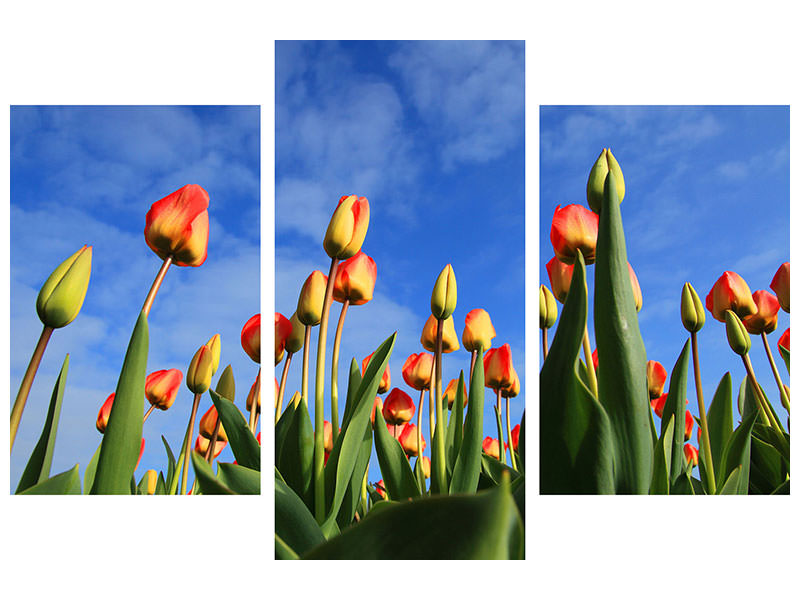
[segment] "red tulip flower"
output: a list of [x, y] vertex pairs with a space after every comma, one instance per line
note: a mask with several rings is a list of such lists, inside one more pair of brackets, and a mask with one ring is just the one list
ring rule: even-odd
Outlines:
[[208, 213], [209, 197], [206, 191], [199, 185], [190, 184], [185, 186], [154, 203], [146, 215], [146, 224], [144, 232], [146, 243], [160, 258], [165, 259], [171, 256], [176, 266], [201, 266], [206, 259], [209, 234], [209, 218]]
[[663, 414], [663, 410], [669, 393], [664, 393], [660, 396], [656, 398], [650, 400], [651, 407], [659, 418], [661, 418]]
[[[397, 439], [407, 456], [417, 456], [419, 453], [417, 443], [417, 426], [410, 422], [405, 424]], [[423, 435], [422, 440], [422, 451], [424, 452], [426, 445], [426, 443]]]
[[417, 354], [411, 354], [405, 362], [402, 369], [402, 375], [405, 382], [414, 389], [419, 391], [430, 388], [431, 375], [434, 359], [433, 355], [422, 352]]
[[360, 305], [364, 304], [372, 299], [377, 275], [377, 270], [375, 261], [360, 250], [359, 252], [339, 265], [334, 283], [333, 294], [333, 299], [339, 302], [349, 301], [351, 305]]
[[501, 396], [505, 398], [512, 398], [516, 397], [519, 393], [520, 389], [520, 381], [516, 370], [513, 370], [512, 384], [508, 387], [501, 389]]
[[514, 382], [515, 371], [513, 365], [510, 347], [507, 343], [497, 348], [493, 348], [487, 351], [484, 356], [485, 386], [497, 390], [511, 387]]
[[387, 495], [383, 480], [381, 479], [374, 486], [377, 493], [383, 498], [387, 498]]
[[567, 264], [574, 264], [579, 249], [587, 265], [594, 263], [598, 232], [599, 218], [597, 214], [577, 204], [570, 204], [561, 209], [560, 205], [556, 207], [551, 227], [550, 238], [557, 258]]
[[765, 290], [757, 290], [752, 297], [757, 309], [755, 313], [742, 319], [742, 322], [749, 333], [759, 336], [762, 332], [767, 334], [772, 332], [777, 328], [778, 314], [781, 306], [776, 296]]
[[597, 372], [599, 365], [599, 361], [596, 347], [592, 353], [592, 360], [595, 371], [596, 372]]
[[115, 397], [115, 393], [110, 394], [101, 407], [96, 422], [96, 428], [100, 433], [104, 433], [108, 422], [111, 410]]
[[487, 436], [483, 441], [482, 446], [483, 452], [492, 457], [500, 461], [499, 441], [497, 439]]
[[[195, 443], [194, 450], [204, 456], [208, 449], [211, 441], [199, 434]], [[217, 458], [222, 451], [227, 446], [227, 442], [219, 438], [215, 444], [212, 458]]]
[[470, 352], [477, 351], [479, 346], [485, 351], [491, 347], [491, 340], [496, 337], [496, 333], [491, 321], [489, 314], [486, 310], [480, 308], [469, 311], [465, 318], [465, 325], [462, 336], [462, 341], [465, 349]]
[[790, 312], [790, 263], [786, 262], [781, 265], [770, 283], [770, 288], [774, 291], [781, 306], [787, 313]]
[[[458, 379], [452, 379], [448, 384], [443, 393], [442, 398], [443, 402], [447, 402], [448, 408], [452, 410], [455, 400], [458, 387]], [[465, 385], [464, 394], [464, 398], [465, 406], [468, 399], [467, 390]]]
[[[260, 312], [250, 318], [245, 324], [241, 333], [241, 341], [243, 349], [254, 362], [260, 363]], [[292, 325], [282, 314], [275, 312], [275, 355], [276, 357], [283, 352], [284, 347], [286, 340], [292, 332]]]
[[731, 271], [725, 271], [721, 277], [716, 281], [706, 298], [706, 308], [711, 311], [714, 318], [719, 321], [725, 323], [725, 310], [731, 310], [742, 319], [757, 312], [757, 308], [753, 299], [750, 289], [744, 279], [736, 273]]
[[415, 413], [415, 405], [410, 396], [398, 388], [394, 388], [388, 395], [383, 404], [382, 414], [387, 424], [398, 425], [406, 423], [410, 421]]
[[787, 351], [790, 351], [790, 328], [787, 328], [784, 332], [779, 339], [778, 344], [779, 348], [782, 347]]
[[375, 419], [376, 411], [381, 411], [382, 414], [383, 406], [383, 402], [380, 396], [376, 396], [370, 415], [370, 419], [373, 424]]
[[[442, 329], [442, 354], [451, 353], [460, 348], [459, 344], [458, 337], [455, 331], [452, 315], [443, 320]], [[424, 348], [431, 352], [436, 352], [437, 334], [437, 320], [432, 314], [428, 318], [423, 328], [420, 341]]]
[[[253, 401], [256, 401], [258, 410], [260, 410], [260, 402], [261, 398], [259, 376], [257, 376], [249, 391], [246, 401], [246, 409], [248, 412], [251, 410]], [[276, 389], [277, 391], [277, 380], [275, 377], [276, 385]], [[278, 392], [276, 391], [276, 398]]]
[[685, 415], [685, 440], [687, 441], [692, 438], [692, 433], [694, 424], [694, 420], [691, 414], [687, 408]]
[[324, 449], [326, 453], [330, 453], [333, 447], [332, 424], [328, 421], [324, 419], [323, 426], [323, 433]]
[[[210, 439], [213, 437], [213, 432], [219, 419], [216, 408], [213, 404], [200, 420], [199, 429], [200, 436]], [[220, 422], [220, 425], [217, 436], [219, 440], [227, 441], [228, 439], [223, 426]]]
[[566, 300], [570, 287], [574, 269], [574, 265], [568, 265], [562, 262], [557, 257], [553, 257], [546, 265], [547, 270], [552, 290], [556, 299], [563, 304]]
[[[387, 362], [386, 367], [381, 379], [378, 389], [378, 393], [384, 393], [390, 389], [391, 385], [391, 381], [390, 368]], [[374, 352], [362, 360], [362, 377], [365, 376], [368, 366], [374, 354]]]
[[151, 405], [161, 410], [166, 410], [170, 408], [175, 400], [183, 378], [182, 372], [177, 369], [171, 369], [156, 371], [148, 375], [145, 382], [145, 396]]
[[698, 466], [699, 460], [699, 453], [697, 448], [691, 444], [684, 444], [684, 453], [686, 457], [687, 462], [694, 467]]
[[328, 226], [323, 242], [323, 246], [326, 252], [331, 258], [346, 259], [352, 257], [360, 250], [366, 235], [369, 222], [370, 210], [367, 198], [351, 195], [341, 197]]
[[647, 363], [647, 377], [649, 396], [651, 400], [661, 396], [667, 377], [667, 373], [662, 364], [656, 361], [649, 360]]
[[520, 428], [520, 424], [518, 424], [511, 430], [511, 437], [512, 447], [514, 451], [518, 451], [519, 440]]

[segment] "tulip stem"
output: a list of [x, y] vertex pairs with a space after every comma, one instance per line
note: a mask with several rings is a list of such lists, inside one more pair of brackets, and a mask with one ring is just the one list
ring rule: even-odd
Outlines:
[[742, 357], [751, 387], [756, 398], [759, 403], [760, 408], [763, 412], [770, 426], [778, 433], [782, 435], [782, 431], [780, 427], [768, 406], [766, 399], [763, 395], [760, 386], [757, 381], [755, 375], [752, 365], [748, 355], [744, 354]]
[[10, 449], [13, 449], [16, 435], [32, 384], [49, 340], [53, 331], [52, 327], [45, 325], [36, 346], [22, 381], [11, 412], [10, 419]]
[[548, 352], [548, 348], [547, 329], [543, 328], [542, 329], [542, 341], [543, 357], [543, 361], [546, 360]]
[[282, 409], [288, 372], [293, 353], [287, 352], [281, 379], [278, 396], [276, 399], [275, 421], [276, 425], [279, 420]]
[[319, 524], [323, 523], [325, 516], [324, 447], [324, 382], [326, 343], [328, 321], [333, 290], [339, 259], [334, 257], [332, 260], [326, 285], [325, 296], [321, 316], [318, 342], [315, 390], [314, 475], [315, 517]]
[[[417, 442], [418, 456], [422, 457], [422, 444], [421, 421], [421, 413], [423, 408], [425, 393], [424, 387], [420, 392], [419, 408], [417, 414]], [[418, 482], [421, 494], [425, 495], [425, 479], [424, 474], [421, 470], [418, 474]]]
[[698, 346], [696, 332], [692, 330], [691, 335], [691, 344], [692, 350], [694, 375], [698, 405], [700, 413], [700, 422], [701, 429], [705, 437], [705, 443], [701, 443], [701, 450], [703, 451], [706, 474], [708, 478], [708, 490], [710, 495], [716, 495], [716, 484], [710, 442], [710, 431], [708, 425], [701, 381]]
[[769, 346], [766, 335], [762, 330], [761, 335], [764, 347], [777, 385], [778, 385], [781, 401], [788, 413], [790, 409], [790, 402], [789, 395], [787, 394]]
[[[435, 377], [436, 355], [434, 351], [434, 358], [431, 365], [431, 371], [429, 381], [430, 381], [430, 385], [428, 397], [429, 417], [429, 440], [432, 445], [433, 443], [435, 424], [435, 411], [434, 407], [436, 384]], [[431, 447], [431, 459], [433, 456], [433, 445]]]
[[201, 395], [200, 393], [195, 393], [192, 410], [191, 413], [184, 442], [184, 452], [182, 469], [180, 493], [181, 495], [185, 495], [187, 486], [190, 443], [195, 421]]
[[143, 305], [142, 310], [147, 318], [148, 317], [156, 295], [166, 275], [167, 271], [172, 263], [173, 257], [169, 255], [164, 261], [155, 278]]
[[213, 454], [217, 442], [220, 425], [220, 419], [218, 414], [217, 418], [210, 442], [205, 454], [204, 458], [210, 465], [213, 460]]
[[436, 417], [435, 430], [435, 436], [432, 440], [438, 465], [438, 468], [432, 468], [432, 476], [436, 477], [440, 494], [447, 494], [446, 473], [446, 460], [444, 438], [445, 434], [442, 417], [442, 357], [443, 335], [443, 319], [437, 319], [436, 362], [436, 390], [435, 413]]
[[338, 394], [338, 374], [339, 352], [341, 339], [345, 317], [350, 303], [349, 298], [346, 298], [343, 303], [337, 326], [332, 353], [331, 403], [332, 440], [335, 444], [339, 434]]
[[590, 345], [588, 333], [588, 327], [585, 326], [583, 341], [583, 347], [587, 372], [589, 376], [589, 381], [592, 391], [596, 398], [598, 397], [598, 389], [597, 378], [592, 357], [591, 347]]
[[499, 454], [501, 462], [505, 465], [506, 463], [505, 448], [505, 443], [502, 425], [502, 405], [501, 388], [496, 389], [496, 406], [497, 428], [498, 432]]
[[143, 425], [147, 421], [150, 415], [153, 411], [155, 407], [155, 405], [151, 405], [150, 407], [145, 414], [143, 418]]
[[309, 356], [309, 350], [311, 331], [311, 326], [306, 325], [304, 335], [303, 363], [302, 370], [301, 395], [307, 409], [308, 407], [308, 378]]
[[473, 350], [471, 353], [470, 370], [470, 374], [469, 381], [471, 382], [475, 363], [477, 358], [477, 350]]
[[506, 426], [507, 436], [512, 467], [515, 470], [517, 470], [516, 459], [514, 455], [510, 416], [510, 398], [506, 396]]
[[256, 388], [253, 395], [253, 401], [250, 408], [249, 427], [252, 433], [255, 434], [259, 413], [260, 415], [260, 404], [257, 400], [260, 396], [260, 380], [261, 368], [259, 368], [256, 380]]
[[364, 516], [366, 516], [368, 509], [368, 503], [367, 482], [369, 467], [369, 463], [368, 461], [366, 471], [365, 471], [361, 486], [361, 493], [362, 511]]

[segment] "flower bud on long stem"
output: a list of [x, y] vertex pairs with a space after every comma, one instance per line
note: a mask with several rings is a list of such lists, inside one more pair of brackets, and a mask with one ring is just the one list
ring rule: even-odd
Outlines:
[[301, 397], [307, 409], [308, 406], [308, 378], [309, 356], [309, 350], [311, 330], [311, 326], [305, 326], [302, 373], [301, 388]]
[[282, 409], [283, 401], [285, 390], [288, 372], [293, 353], [287, 352], [281, 379], [278, 396], [276, 399], [275, 424], [279, 420]]
[[45, 325], [36, 346], [22, 381], [11, 412], [10, 419], [10, 449], [13, 449], [15, 438], [31, 387], [48, 342], [53, 331], [53, 328]]
[[764, 347], [773, 373], [774, 377], [779, 389], [782, 404], [787, 411], [789, 411], [790, 402], [788, 394], [783, 384], [767, 340], [766, 333], [762, 331], [761, 335]]
[[693, 366], [697, 397], [700, 414], [700, 419], [701, 427], [704, 437], [704, 442], [700, 444], [704, 455], [704, 460], [709, 487], [709, 494], [712, 495], [716, 494], [716, 486], [710, 440], [710, 429], [708, 425], [705, 407], [701, 381], [696, 331], [690, 331], [693, 362]]
[[338, 372], [339, 352], [341, 339], [345, 317], [350, 303], [349, 298], [346, 298], [343, 303], [337, 326], [332, 353], [331, 403], [331, 418], [334, 444], [339, 434], [338, 395]]

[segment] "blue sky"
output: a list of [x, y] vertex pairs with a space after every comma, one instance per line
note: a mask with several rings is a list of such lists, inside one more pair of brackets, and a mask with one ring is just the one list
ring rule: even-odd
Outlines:
[[[221, 333], [222, 349], [220, 371], [231, 363], [237, 384], [237, 403], [241, 408], [258, 369], [241, 348], [240, 335], [244, 322], [259, 311], [260, 107], [11, 107], [11, 203], [10, 207], [11, 267], [11, 393], [14, 397], [42, 327], [34, 305], [40, 286], [56, 266], [84, 244], [93, 245], [92, 277], [82, 311], [73, 323], [54, 332], [29, 397], [11, 458], [11, 487], [12, 491], [40, 434], [52, 388], [66, 352], [71, 357], [52, 470], [53, 475], [80, 463], [82, 472], [102, 438], [94, 426], [100, 405], [114, 390], [132, 329], [161, 261], [146, 245], [143, 234], [146, 214], [152, 203], [190, 182], [199, 184], [209, 192], [210, 235], [207, 260], [201, 267], [171, 267], [150, 314], [150, 349], [147, 372], [175, 367], [185, 373], [194, 352], [214, 334]], [[147, 446], [136, 474], [138, 479], [148, 468], [166, 469], [166, 458], [160, 436], [163, 432], [177, 456], [194, 398], [183, 382], [173, 407], [165, 412], [155, 410], [143, 428]], [[200, 402], [200, 415], [212, 404], [207, 394]], [[219, 460], [234, 461], [226, 447]]]
[[[703, 300], [725, 270], [739, 272], [752, 290], [767, 289], [780, 264], [789, 260], [789, 108], [780, 106], [762, 107], [590, 107], [541, 107], [540, 118], [540, 178], [539, 279], [550, 287], [545, 265], [554, 256], [549, 230], [556, 205], [579, 204], [586, 207], [586, 182], [592, 165], [603, 148], [610, 147], [623, 171], [627, 191], [621, 207], [629, 260], [637, 274], [644, 298], [639, 323], [649, 359], [658, 360], [670, 373], [688, 336], [680, 321], [680, 298], [683, 284], [689, 280]], [[698, 333], [701, 373], [705, 399], [708, 404], [723, 374], [730, 370], [735, 395], [746, 374], [740, 358], [728, 347], [724, 324], [713, 319], [707, 310], [706, 326]], [[754, 337], [750, 356], [757, 376], [784, 423], [787, 419], [760, 339]], [[789, 325], [789, 315], [780, 310], [777, 330], [767, 336], [785, 385], [790, 379], [777, 350], [777, 340]], [[690, 411], [697, 414], [694, 379], [690, 378], [688, 395]], [[588, 268], [589, 287], [593, 289], [593, 267]], [[697, 446], [697, 425], [690, 442]], [[590, 326], [590, 338], [594, 349], [594, 336]], [[593, 317], [590, 301], [590, 324]]]
[[[490, 313], [497, 335], [495, 345], [509, 343], [521, 382], [521, 394], [512, 401], [512, 423], [520, 422], [526, 390], [524, 375], [524, 43], [516, 42], [276, 42], [276, 310], [288, 317], [296, 310], [297, 297], [305, 278], [316, 268], [327, 274], [331, 262], [321, 246], [327, 225], [340, 196], [351, 193], [369, 198], [371, 224], [362, 250], [375, 259], [378, 272], [374, 300], [347, 312], [340, 361], [340, 389], [346, 389], [346, 374], [351, 357], [361, 360], [394, 331], [399, 333], [390, 364], [393, 387], [400, 387], [418, 401], [419, 395], [402, 381], [401, 368], [408, 355], [423, 351], [418, 338], [430, 311], [430, 294], [437, 276], [446, 263], [452, 263], [458, 283], [458, 303], [453, 319], [460, 339], [467, 311], [482, 307]], [[444, 383], [469, 369], [469, 353], [462, 349], [444, 357]], [[287, 397], [300, 388], [302, 356], [297, 356], [290, 369]], [[490, 391], [484, 413], [485, 435], [497, 436]], [[310, 391], [312, 395], [318, 330], [312, 330]], [[331, 312], [328, 358], [340, 309], [337, 303]], [[370, 482], [380, 478], [375, 459], [371, 463]], [[422, 430], [428, 443], [427, 425]]]

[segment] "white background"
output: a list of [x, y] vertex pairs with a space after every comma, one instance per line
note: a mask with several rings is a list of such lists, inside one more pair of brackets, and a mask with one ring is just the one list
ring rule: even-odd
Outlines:
[[[0, 111], [12, 104], [260, 104], [262, 108], [262, 314], [273, 313], [274, 39], [526, 39], [527, 263], [532, 274], [538, 264], [538, 105], [549, 104], [792, 104], [797, 100], [800, 54], [794, 11], [790, 2], [585, 2], [538, 5], [520, 2], [291, 2], [73, 2], [5, 3], [0, 16]], [[273, 558], [272, 472], [265, 467], [262, 498], [153, 498], [1, 497], [4, 597], [32, 598], [79, 595], [92, 598], [235, 597], [349, 598], [374, 596], [382, 599], [443, 596], [511, 598], [770, 597], [797, 597], [798, 495], [778, 498], [617, 498], [537, 497], [538, 472], [529, 473], [527, 508], [527, 561], [487, 565], [418, 563], [276, 563]], [[2, 260], [0, 306], [0, 389], [8, 389], [8, 260]], [[8, 111], [0, 121], [0, 185], [7, 202], [1, 212], [3, 249], [8, 252]], [[535, 319], [528, 319], [528, 381], [536, 381], [538, 339]], [[530, 436], [538, 430], [536, 392], [528, 391]], [[536, 275], [527, 277], [528, 314], [536, 310]], [[538, 446], [531, 442], [527, 464], [538, 465]], [[791, 174], [797, 174], [797, 144], [792, 136]], [[270, 439], [266, 439], [264, 465], [272, 464]], [[8, 479], [8, 461], [0, 461], [0, 479]], [[272, 330], [265, 326], [263, 344], [270, 349]]]

